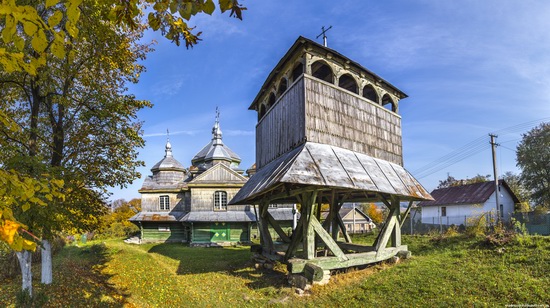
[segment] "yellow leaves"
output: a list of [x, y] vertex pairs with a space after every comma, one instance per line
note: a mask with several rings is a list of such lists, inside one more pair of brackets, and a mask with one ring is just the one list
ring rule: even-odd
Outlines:
[[206, 14], [210, 15], [214, 12], [215, 8], [215, 6], [212, 0], [206, 0], [204, 4], [203, 9]]
[[48, 45], [48, 41], [45, 35], [44, 31], [40, 30], [35, 33], [37, 34], [32, 37], [31, 44], [34, 50], [40, 53], [44, 52]]
[[57, 10], [58, 11], [55, 11], [53, 15], [49, 17], [48, 22], [48, 24], [51, 26], [49, 27], [54, 27], [58, 25], [61, 21], [63, 17], [63, 13], [61, 11]]
[[[1, 1], [0, 6], [0, 19], [5, 19], [5, 25], [1, 33], [2, 40], [8, 45], [13, 44], [17, 51], [4, 48], [0, 48], [0, 64], [6, 72], [24, 71], [34, 76], [38, 68], [46, 64], [47, 55], [51, 54], [60, 59], [64, 58], [66, 54], [65, 44], [70, 44], [65, 34], [65, 30], [71, 37], [76, 38], [79, 32], [77, 25], [81, 14], [79, 6], [83, 0], [69, 0], [61, 2], [57, 0], [48, 0], [44, 3], [46, 8], [51, 8], [50, 14], [46, 14], [47, 18], [39, 15], [36, 9], [29, 5], [19, 5], [12, 1]], [[26, 44], [30, 45], [36, 53], [23, 53]], [[66, 16], [66, 23], [62, 26], [64, 11]], [[19, 26], [23, 31], [16, 31]]]
[[58, 0], [46, 0], [45, 6], [47, 7], [45, 8], [48, 8], [55, 5], [60, 1]]
[[37, 25], [33, 22], [24, 22], [23, 24], [23, 28], [26, 35], [31, 36], [32, 36], [36, 33], [38, 29]]
[[3, 242], [4, 241], [10, 245], [13, 244], [15, 235], [17, 234], [17, 230], [22, 226], [18, 223], [11, 220], [4, 220], [2, 224], [0, 226], [0, 238]]

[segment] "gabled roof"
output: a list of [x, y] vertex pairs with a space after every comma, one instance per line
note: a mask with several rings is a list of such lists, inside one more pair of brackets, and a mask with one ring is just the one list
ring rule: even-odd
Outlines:
[[226, 165], [222, 163], [218, 163], [205, 171], [190, 181], [187, 185], [191, 186], [194, 184], [224, 184], [231, 183], [240, 184], [244, 184], [248, 179], [244, 176], [240, 174]]
[[[471, 204], [476, 204], [485, 203], [495, 191], [495, 185], [493, 181], [486, 181], [488, 182], [483, 182], [471, 184], [438, 189], [431, 192], [432, 197], [436, 200], [428, 201], [423, 201], [418, 204], [418, 206], [433, 206], [448, 205]], [[499, 185], [508, 191], [515, 203], [519, 203], [518, 199], [504, 180], [499, 180]]]
[[[349, 213], [353, 211], [353, 208], [346, 208], [342, 207], [339, 211], [340, 216], [343, 220]], [[355, 208], [356, 212], [357, 213], [363, 217], [365, 219], [370, 222], [372, 222], [372, 219], [358, 208]], [[322, 212], [321, 215], [323, 219], [326, 219], [329, 213], [327, 212]]]
[[[369, 192], [401, 196], [403, 200], [431, 200], [429, 193], [402, 167], [384, 160], [374, 158], [368, 155], [329, 145], [310, 142], [306, 142], [269, 163], [254, 174], [230, 202], [230, 204], [250, 204], [258, 201], [276, 189], [284, 188], [286, 184], [302, 186], [312, 186], [341, 188], [347, 192], [355, 191], [362, 197], [365, 192]], [[355, 200], [347, 199], [351, 202]]]

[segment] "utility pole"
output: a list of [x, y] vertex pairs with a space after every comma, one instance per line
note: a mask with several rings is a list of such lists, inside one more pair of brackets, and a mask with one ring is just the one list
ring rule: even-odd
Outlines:
[[493, 162], [494, 180], [495, 189], [496, 209], [496, 217], [497, 215], [496, 221], [497, 223], [500, 219], [500, 197], [498, 181], [498, 174], [496, 158], [496, 148], [499, 144], [496, 143], [495, 140], [498, 136], [493, 134], [489, 134], [489, 135], [491, 139], [490, 143], [492, 146], [492, 158]]

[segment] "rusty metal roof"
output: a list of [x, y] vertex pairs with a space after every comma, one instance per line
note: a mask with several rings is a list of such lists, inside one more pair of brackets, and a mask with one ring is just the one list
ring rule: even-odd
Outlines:
[[432, 200], [431, 196], [413, 176], [402, 167], [384, 160], [374, 158], [368, 155], [329, 145], [310, 142], [306, 142], [269, 163], [252, 176], [231, 201], [230, 204], [252, 204], [257, 202], [279, 186], [289, 184], [296, 186], [314, 186], [345, 189], [349, 191], [370, 192], [399, 196], [404, 200]]
[[[489, 181], [487, 182], [483, 182], [471, 184], [438, 189], [431, 192], [432, 197], [436, 200], [428, 201], [423, 201], [418, 204], [418, 206], [434, 206], [447, 205], [470, 204], [474, 204], [485, 203], [495, 191], [495, 185], [493, 181]], [[507, 190], [513, 198], [515, 203], [519, 203], [519, 201], [506, 182], [502, 180], [499, 180], [499, 184]]]

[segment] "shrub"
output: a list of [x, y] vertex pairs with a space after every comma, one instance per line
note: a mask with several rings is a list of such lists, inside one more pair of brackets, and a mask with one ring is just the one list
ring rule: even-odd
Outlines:
[[467, 224], [466, 229], [465, 231], [467, 235], [471, 237], [475, 237], [486, 236], [488, 229], [488, 225], [487, 220], [486, 213], [482, 214], [483, 215], [467, 218]]

